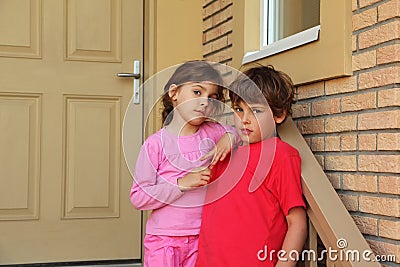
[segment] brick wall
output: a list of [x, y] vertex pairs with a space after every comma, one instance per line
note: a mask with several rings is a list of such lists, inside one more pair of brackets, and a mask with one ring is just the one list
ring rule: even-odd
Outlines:
[[[376, 254], [381, 255], [397, 255], [397, 263], [400, 262], [400, 144], [400, 64], [400, 18], [400, 0], [379, 1], [375, 0], [353, 0], [353, 76], [315, 83], [297, 88], [297, 103], [294, 107], [294, 116], [301, 131], [343, 202]], [[386, 263], [386, 266], [399, 266], [393, 263]]]
[[229, 64], [232, 60], [232, 12], [233, 7], [232, 0], [203, 0], [203, 56], [205, 60], [222, 63], [223, 64]]
[[[343, 202], [366, 239], [377, 255], [397, 255], [397, 263], [391, 262], [386, 263], [382, 266], [399, 266], [400, 256], [400, 107], [400, 0], [352, 0], [353, 12], [353, 34], [352, 38], [353, 62], [353, 76], [318, 82], [297, 88], [297, 103], [294, 107], [294, 117], [298, 126]], [[229, 64], [232, 59], [231, 54], [232, 41], [230, 37], [232, 32], [232, 1], [214, 0], [204, 0], [204, 24], [203, 39], [205, 59]]]

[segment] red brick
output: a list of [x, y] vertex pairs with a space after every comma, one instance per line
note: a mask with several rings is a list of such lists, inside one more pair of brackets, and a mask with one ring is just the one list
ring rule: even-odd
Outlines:
[[326, 136], [325, 151], [340, 151], [340, 136]]
[[315, 83], [298, 87], [297, 89], [298, 95], [298, 100], [306, 99], [308, 98], [312, 98], [324, 95], [324, 82], [317, 82], [319, 83]]
[[353, 215], [352, 217], [357, 226], [361, 232], [362, 233], [364, 234], [377, 236], [378, 234], [378, 220], [374, 218], [362, 216]]
[[323, 151], [325, 150], [324, 145], [325, 147], [325, 142], [324, 137], [316, 137], [312, 138], [311, 148], [313, 152]]
[[352, 50], [354, 53], [357, 49], [357, 35], [352, 35]]
[[400, 83], [400, 66], [395, 66], [397, 67], [389, 67], [384, 69], [380, 69], [369, 72], [363, 73], [359, 75], [359, 89], [365, 89], [378, 87], [391, 84]]
[[369, 6], [378, 2], [382, 0], [359, 0], [359, 4], [360, 8], [365, 8], [363, 7]]
[[341, 189], [340, 180], [340, 174], [334, 173], [326, 173], [327, 177], [332, 185], [335, 189]]
[[379, 133], [378, 136], [378, 150], [387, 150], [400, 151], [400, 133]]
[[379, 192], [389, 194], [393, 194], [400, 195], [400, 176], [379, 176], [378, 180]]
[[299, 131], [303, 134], [312, 134], [323, 133], [324, 131], [324, 119], [314, 119], [310, 120], [298, 121], [298, 127]]
[[358, 171], [371, 172], [394, 173], [400, 173], [400, 155], [359, 155], [358, 158]]
[[221, 5], [220, 1], [216, 1], [203, 8], [203, 18], [204, 18], [208, 17], [217, 12], [220, 10], [221, 10]]
[[325, 160], [324, 156], [320, 155], [315, 155], [315, 157], [317, 161], [320, 165], [322, 168], [323, 170], [325, 167], [325, 163], [324, 165]]
[[400, 127], [400, 110], [393, 110], [391, 111], [383, 111], [379, 112], [369, 113], [360, 114], [358, 117], [358, 130], [384, 129], [399, 129]]
[[326, 95], [338, 94], [341, 93], [352, 92], [357, 90], [357, 78], [356, 76], [352, 76], [350, 77], [340, 78], [326, 81], [325, 84]]
[[328, 114], [332, 114], [339, 113], [340, 111], [340, 99], [338, 98], [333, 98], [335, 99], [330, 99], [319, 101], [313, 102], [312, 105], [312, 115], [315, 116], [323, 115]]
[[203, 0], [203, 7], [204, 7], [211, 2], [216, 1], [214, 0]]
[[354, 55], [353, 56], [352, 60], [353, 66], [353, 71], [358, 71], [358, 70], [371, 68], [375, 66], [376, 66], [376, 52], [377, 51], [374, 50], [370, 51]]
[[[400, 245], [398, 245], [376, 240], [367, 240], [371, 248], [375, 255], [384, 257], [390, 255], [395, 256], [395, 261], [396, 263], [400, 263], [400, 256], [399, 258], [400, 252]], [[394, 265], [389, 265], [392, 266]]]
[[228, 33], [228, 32], [232, 31], [232, 20], [228, 20], [228, 21], [216, 27], [211, 29], [208, 31], [204, 33], [205, 37], [204, 43], [206, 43], [212, 40], [216, 39], [221, 36]]
[[399, 62], [400, 60], [400, 44], [392, 44], [394, 45], [390, 45], [378, 48], [377, 51], [377, 63], [380, 64], [390, 63], [395, 62]]
[[361, 212], [369, 213], [373, 214], [398, 217], [400, 216], [400, 199], [390, 198], [371, 196], [367, 196], [361, 195], [359, 198], [359, 208]]
[[353, 31], [355, 31], [372, 25], [376, 23], [377, 21], [377, 12], [378, 14], [377, 8], [373, 8], [369, 9], [360, 13], [356, 14], [352, 16], [352, 22], [353, 28], [352, 26]]
[[378, 9], [378, 13], [379, 21], [383, 21], [388, 19], [396, 17], [400, 17], [400, 2], [397, 0], [393, 0], [379, 6]]
[[399, 39], [400, 35], [400, 21], [395, 21], [380, 26], [367, 31], [363, 32], [358, 35], [358, 44], [360, 49], [368, 48], [369, 47], [389, 41], [397, 39]]
[[400, 240], [400, 222], [398, 219], [394, 221], [381, 219], [378, 222], [379, 232], [379, 236], [397, 240]]
[[341, 150], [344, 151], [355, 151], [357, 148], [357, 138], [356, 134], [351, 134], [349, 135], [342, 135], [341, 138]]
[[357, 120], [356, 115], [350, 115], [346, 116], [340, 116], [327, 118], [326, 121], [325, 131], [328, 133], [339, 132], [352, 131], [356, 130], [356, 124]]
[[377, 143], [376, 138], [377, 140], [376, 134], [360, 134], [358, 137], [358, 149], [361, 151], [375, 151], [377, 148]]
[[216, 53], [205, 56], [204, 58], [209, 61], [216, 62], [221, 62], [226, 60], [232, 58], [232, 47], [229, 47]]
[[372, 192], [377, 192], [377, 176], [362, 175], [354, 174], [344, 174], [342, 180], [342, 189], [345, 190], [355, 191]]
[[358, 5], [357, 0], [352, 0], [352, 11], [356, 11], [358, 9]]
[[226, 36], [224, 36], [220, 38], [212, 41], [204, 45], [203, 46], [203, 54], [205, 57], [209, 54], [215, 51], [219, 50], [228, 46], [228, 37]]
[[398, 106], [400, 106], [400, 88], [393, 88], [395, 89], [381, 90], [378, 93], [378, 107]]
[[352, 95], [350, 96], [346, 96], [342, 97], [342, 112], [351, 111], [355, 111], [367, 109], [371, 109], [376, 107], [376, 93], [374, 92], [368, 92], [370, 93]]
[[292, 107], [293, 114], [292, 117], [294, 118], [307, 117], [311, 116], [311, 104], [309, 103], [304, 103], [300, 104], [294, 104]]
[[354, 155], [342, 155], [338, 156], [326, 156], [325, 161], [326, 162], [325, 167], [326, 170], [343, 171], [356, 171], [356, 156]]
[[344, 205], [348, 211], [358, 211], [358, 207], [359, 205], [358, 200], [358, 196], [354, 195], [346, 194], [339, 194], [339, 196]]

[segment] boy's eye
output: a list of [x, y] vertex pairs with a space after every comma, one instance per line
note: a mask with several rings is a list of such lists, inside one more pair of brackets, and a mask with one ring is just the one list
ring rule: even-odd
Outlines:
[[244, 110], [242, 108], [238, 107], [234, 107], [234, 111], [237, 112], [241, 112]]
[[252, 110], [254, 114], [261, 113], [262, 111], [258, 109], [254, 109]]
[[201, 94], [200, 90], [195, 90], [193, 91], [195, 95], [201, 95]]
[[208, 101], [211, 103], [215, 101], [216, 101], [216, 99], [212, 97], [208, 98]]

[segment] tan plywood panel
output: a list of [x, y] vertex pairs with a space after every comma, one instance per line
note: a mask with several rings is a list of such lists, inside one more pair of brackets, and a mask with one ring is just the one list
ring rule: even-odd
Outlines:
[[74, 0], [67, 0], [66, 15], [66, 45], [67, 49], [66, 60], [96, 61], [113, 62], [121, 62], [121, 0], [86, 0], [82, 1]]
[[120, 137], [120, 107], [119, 98], [80, 97], [78, 96], [74, 97], [66, 96], [65, 149], [65, 163], [64, 218], [88, 218], [117, 217], [119, 214], [119, 189]]
[[39, 193], [40, 155], [39, 151], [40, 143], [40, 96], [36, 95], [0, 94], [0, 163], [0, 185], [0, 220], [15, 220], [38, 219], [39, 215]]
[[41, 0], [0, 0], [0, 56], [11, 57], [18, 57], [37, 58], [41, 57], [41, 13], [42, 4]]

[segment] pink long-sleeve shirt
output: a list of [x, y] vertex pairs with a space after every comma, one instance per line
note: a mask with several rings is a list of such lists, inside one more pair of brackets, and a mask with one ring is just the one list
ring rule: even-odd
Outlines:
[[205, 192], [205, 187], [201, 187], [193, 190], [182, 192], [177, 185], [177, 179], [183, 177], [190, 171], [195, 168], [204, 167], [208, 167], [211, 159], [200, 161], [201, 157], [213, 149], [224, 133], [236, 131], [231, 127], [211, 122], [204, 122], [195, 134], [187, 136], [176, 136], [169, 132], [164, 128], [147, 138], [142, 147], [136, 162], [136, 167], [134, 173], [134, 179], [130, 194], [130, 199], [135, 208], [142, 210], [153, 210], [147, 222], [146, 229], [146, 234], [177, 236], [198, 235], [201, 222], [202, 206], [204, 202]]

